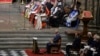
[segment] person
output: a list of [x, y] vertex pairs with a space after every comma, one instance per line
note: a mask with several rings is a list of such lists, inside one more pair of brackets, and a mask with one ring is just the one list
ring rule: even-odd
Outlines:
[[35, 6], [35, 2], [34, 1], [29, 3], [25, 6], [25, 17], [28, 18], [29, 18], [31, 13], [30, 13], [34, 6]]
[[48, 13], [46, 14], [47, 9], [48, 10], [44, 4], [42, 4], [41, 7], [40, 12], [36, 14], [35, 18], [36, 24], [35, 25], [35, 29], [42, 29], [42, 22], [45, 21], [46, 21]]
[[67, 27], [76, 27], [77, 29], [79, 22], [80, 22], [78, 17], [80, 13], [79, 9], [81, 5], [81, 3], [77, 1], [76, 2], [76, 3], [71, 6], [71, 11], [66, 19], [66, 23], [65, 23]]
[[[99, 44], [100, 45], [99, 41], [98, 38], [99, 40], [99, 35], [98, 34], [94, 34], [92, 44], [91, 42], [90, 48], [91, 46], [89, 53], [89, 54], [87, 53], [89, 56], [90, 56], [90, 53], [92, 54], [97, 51], [99, 54], [98, 49], [100, 48]], [[98, 55], [98, 54], [97, 53], [97, 55]], [[92, 55], [91, 54], [91, 56], [92, 56]]]
[[33, 24], [33, 28], [35, 24], [34, 25], [35, 21], [35, 14], [39, 12], [41, 7], [40, 1], [34, 1], [34, 5], [33, 6], [29, 12], [28, 14], [29, 16], [29, 21]]
[[60, 50], [61, 42], [61, 36], [58, 31], [59, 30], [55, 30], [55, 35], [53, 39], [49, 41], [49, 44], [48, 42], [46, 46], [47, 50], [47, 53], [50, 53], [51, 48], [53, 45], [57, 45], [55, 46], [58, 47]]
[[93, 56], [100, 56], [100, 36], [98, 39], [98, 46], [96, 50], [97, 53]]
[[94, 34], [92, 44], [91, 42], [90, 47], [95, 48], [99, 47], [98, 46], [98, 38], [99, 38], [98, 34]]
[[79, 45], [81, 45], [81, 41], [79, 33], [76, 32], [75, 34], [75, 38], [73, 42], [72, 43], [68, 43], [66, 46], [66, 52], [67, 56], [71, 56], [71, 52], [69, 51], [73, 50], [79, 52], [81, 46]]
[[74, 10], [72, 10], [66, 20], [66, 25], [67, 27], [71, 27], [72, 25], [71, 26], [72, 21], [73, 21], [77, 20], [78, 12], [78, 11], [75, 7]]
[[72, 48], [76, 50], [74, 51], [79, 51], [80, 50], [81, 40], [79, 33], [75, 33], [75, 38], [72, 44]]
[[90, 45], [91, 45], [93, 41], [93, 37], [91, 32], [88, 32], [87, 36], [88, 36], [87, 44]]
[[57, 0], [57, 6], [61, 8], [62, 10], [63, 8], [63, 0]]
[[59, 16], [61, 12], [61, 8], [55, 4], [51, 9], [51, 14], [49, 18], [49, 25], [52, 27], [59, 27], [59, 17], [61, 16]]
[[62, 23], [61, 24], [65, 26], [66, 26], [65, 22], [66, 23], [67, 16], [68, 17], [71, 10], [70, 6], [66, 5], [65, 7], [64, 5], [63, 17], [62, 15], [63, 19], [62, 17]]
[[49, 1], [51, 0], [47, 0], [45, 4], [49, 10], [50, 11], [53, 6], [53, 4]]

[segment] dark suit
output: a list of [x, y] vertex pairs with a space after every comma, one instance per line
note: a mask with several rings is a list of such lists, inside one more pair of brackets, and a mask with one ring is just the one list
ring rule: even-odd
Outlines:
[[79, 51], [81, 43], [81, 39], [79, 37], [75, 37], [74, 42], [73, 40], [72, 48], [73, 48], [77, 51]]
[[93, 41], [93, 37], [89, 37], [87, 42], [89, 46], [90, 45], [91, 45]]
[[[55, 27], [59, 27], [59, 16], [61, 12], [58, 10], [54, 15], [50, 17], [49, 22], [50, 26]], [[55, 17], [56, 15], [56, 19]]]
[[99, 52], [94, 56], [100, 56], [100, 39], [98, 42], [98, 46], [96, 51]]

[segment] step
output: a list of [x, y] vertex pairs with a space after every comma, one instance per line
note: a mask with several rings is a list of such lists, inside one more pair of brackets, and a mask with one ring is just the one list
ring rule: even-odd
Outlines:
[[[15, 36], [20, 37], [33, 36], [55, 36], [55, 34], [46, 34], [42, 33], [44, 34], [40, 34], [36, 33], [38, 34], [0, 34], [1, 37], [4, 36], [14, 37]], [[61, 34], [61, 36], [65, 36], [65, 34]]]
[[[21, 46], [16, 45], [12, 45], [6, 46], [7, 45], [2, 45], [1, 47], [0, 45], [0, 49], [32, 49], [33, 46], [31, 45], [19, 45]], [[38, 45], [39, 48], [46, 48], [46, 45], [40, 45], [42, 46]], [[62, 44], [61, 49], [65, 49], [65, 45], [64, 47]]]

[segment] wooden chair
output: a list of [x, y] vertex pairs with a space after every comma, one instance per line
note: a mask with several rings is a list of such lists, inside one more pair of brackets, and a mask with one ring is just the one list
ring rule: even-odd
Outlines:
[[53, 43], [51, 46], [50, 53], [59, 53], [61, 48], [61, 38], [57, 43]]

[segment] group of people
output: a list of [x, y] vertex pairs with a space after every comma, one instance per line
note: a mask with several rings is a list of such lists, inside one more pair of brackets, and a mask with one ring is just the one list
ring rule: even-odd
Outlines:
[[89, 33], [86, 35], [88, 35], [88, 39], [85, 45], [84, 44], [84, 48], [80, 50], [80, 52], [81, 56], [83, 55], [84, 56], [100, 56], [100, 36], [97, 34], [92, 34], [91, 32], [87, 32]]
[[25, 17], [29, 19], [29, 20], [33, 25], [35, 29], [41, 29], [47, 26], [54, 27], [59, 27], [61, 25], [62, 26], [73, 27], [79, 24], [79, 21], [78, 16], [80, 13], [79, 9], [81, 5], [82, 4], [78, 1], [76, 1], [72, 0], [75, 1], [71, 4], [73, 5], [68, 6], [70, 5], [65, 5], [63, 4], [63, 0], [40, 0], [42, 1], [38, 0], [34, 0], [32, 1], [28, 4], [25, 6]]
[[75, 38], [71, 46], [69, 45], [66, 46], [66, 52], [68, 56], [71, 56], [71, 52], [70, 54], [71, 49], [72, 49], [78, 53], [77, 55], [80, 56], [100, 56], [100, 36], [97, 34], [93, 34], [90, 32], [87, 33], [87, 39], [88, 37], [87, 41], [83, 42], [82, 43], [81, 36], [79, 34], [75, 33]]

